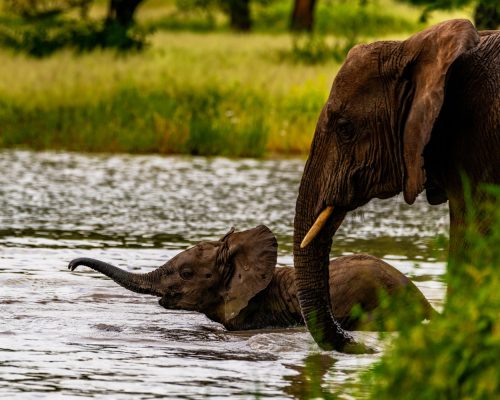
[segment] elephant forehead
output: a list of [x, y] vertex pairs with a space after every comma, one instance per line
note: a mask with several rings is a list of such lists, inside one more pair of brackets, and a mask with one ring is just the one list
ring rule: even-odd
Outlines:
[[347, 73], [350, 74], [354, 72], [366, 73], [371, 71], [370, 69], [377, 66], [380, 52], [380, 46], [366, 45], [357, 45], [350, 50], [342, 67], [338, 73], [342, 75]]
[[361, 56], [355, 56], [345, 63], [335, 78], [329, 100], [330, 109], [339, 110], [345, 109], [349, 104], [349, 108], [366, 105], [370, 99], [374, 99], [382, 93], [381, 88], [382, 82], [377, 62], [376, 60], [370, 60]]
[[194, 247], [199, 254], [211, 252], [215, 252], [220, 245], [220, 243], [216, 242], [218, 243], [211, 242], [205, 241], [207, 242], [202, 242], [198, 244], [198, 245]]
[[179, 253], [168, 262], [169, 265], [179, 267], [183, 265], [199, 266], [203, 264], [204, 262], [212, 264], [217, 254], [217, 247], [211, 243], [201, 243], [194, 246]]
[[356, 82], [360, 82], [364, 83], [368, 80], [373, 79], [380, 79], [383, 67], [388, 59], [396, 58], [400, 48], [401, 42], [395, 41], [380, 41], [375, 43], [355, 45], [349, 52], [344, 63], [338, 73], [336, 79], [340, 84], [350, 86], [356, 86]]

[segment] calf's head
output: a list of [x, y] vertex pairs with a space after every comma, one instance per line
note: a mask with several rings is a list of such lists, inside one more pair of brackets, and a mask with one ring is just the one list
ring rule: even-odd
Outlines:
[[264, 225], [238, 233], [232, 229], [218, 241], [205, 241], [178, 254], [162, 266], [151, 272], [144, 274], [134, 274], [100, 261], [88, 258], [79, 258], [70, 262], [69, 267], [72, 271], [79, 265], [85, 265], [110, 277], [117, 283], [132, 291], [160, 296], [160, 305], [168, 309], [176, 309], [202, 312], [214, 320], [224, 323], [236, 317], [254, 296], [268, 286], [272, 278], [277, 259], [277, 241], [272, 232]]

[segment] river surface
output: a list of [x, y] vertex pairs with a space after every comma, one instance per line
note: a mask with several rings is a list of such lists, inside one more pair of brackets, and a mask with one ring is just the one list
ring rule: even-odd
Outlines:
[[[87, 155], [59, 152], [0, 151], [0, 398], [100, 399], [307, 398], [311, 369], [325, 391], [335, 391], [341, 398], [350, 399], [352, 386], [358, 384], [359, 373], [369, 368], [382, 354], [356, 356], [318, 350], [306, 330], [301, 328], [245, 332], [228, 332], [220, 325], [197, 313], [165, 310], [158, 305], [156, 298], [132, 293], [84, 266], [72, 273], [67, 270], [68, 261], [77, 257], [99, 258], [135, 272], [149, 271], [201, 240], [220, 238], [233, 226], [240, 230], [266, 223], [279, 240], [279, 265], [293, 265], [291, 249], [295, 198], [305, 160], [233, 160], [221, 158], [110, 155]], [[410, 207], [399, 197], [370, 202], [359, 211], [348, 216], [335, 238], [332, 255], [366, 252], [381, 257], [412, 278], [434, 306], [440, 310], [444, 297], [445, 253], [436, 236], [445, 236], [448, 230], [447, 206], [429, 207], [422, 198]], [[376, 333], [356, 333], [357, 338], [381, 350], [385, 346]]]

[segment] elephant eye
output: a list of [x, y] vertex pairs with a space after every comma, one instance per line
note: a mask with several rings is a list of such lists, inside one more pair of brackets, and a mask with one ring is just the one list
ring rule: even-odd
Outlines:
[[353, 138], [355, 131], [354, 133], [354, 128], [352, 124], [348, 119], [344, 118], [339, 118], [337, 121], [337, 129], [336, 129], [341, 139], [345, 141], [348, 141]]
[[189, 268], [183, 268], [179, 273], [180, 277], [184, 280], [188, 280], [193, 278], [194, 274], [194, 272]]

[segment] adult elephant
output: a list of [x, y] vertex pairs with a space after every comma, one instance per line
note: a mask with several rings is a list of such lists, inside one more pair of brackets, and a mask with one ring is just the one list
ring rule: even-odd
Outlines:
[[[300, 306], [307, 325], [315, 340], [322, 348], [343, 351], [363, 351], [333, 318], [329, 301], [328, 264], [332, 238], [347, 213], [363, 205], [373, 198], [389, 198], [403, 191], [406, 203], [411, 204], [424, 189], [430, 204], [438, 204], [449, 200], [450, 214], [450, 263], [464, 244], [465, 204], [461, 173], [466, 175], [471, 183], [473, 200], [482, 201], [478, 183], [500, 183], [500, 31], [478, 32], [468, 20], [451, 20], [431, 27], [403, 41], [385, 41], [353, 47], [335, 79], [328, 99], [320, 115], [299, 190], [294, 227], [294, 258]], [[487, 216], [483, 216], [482, 226], [487, 230]]]

